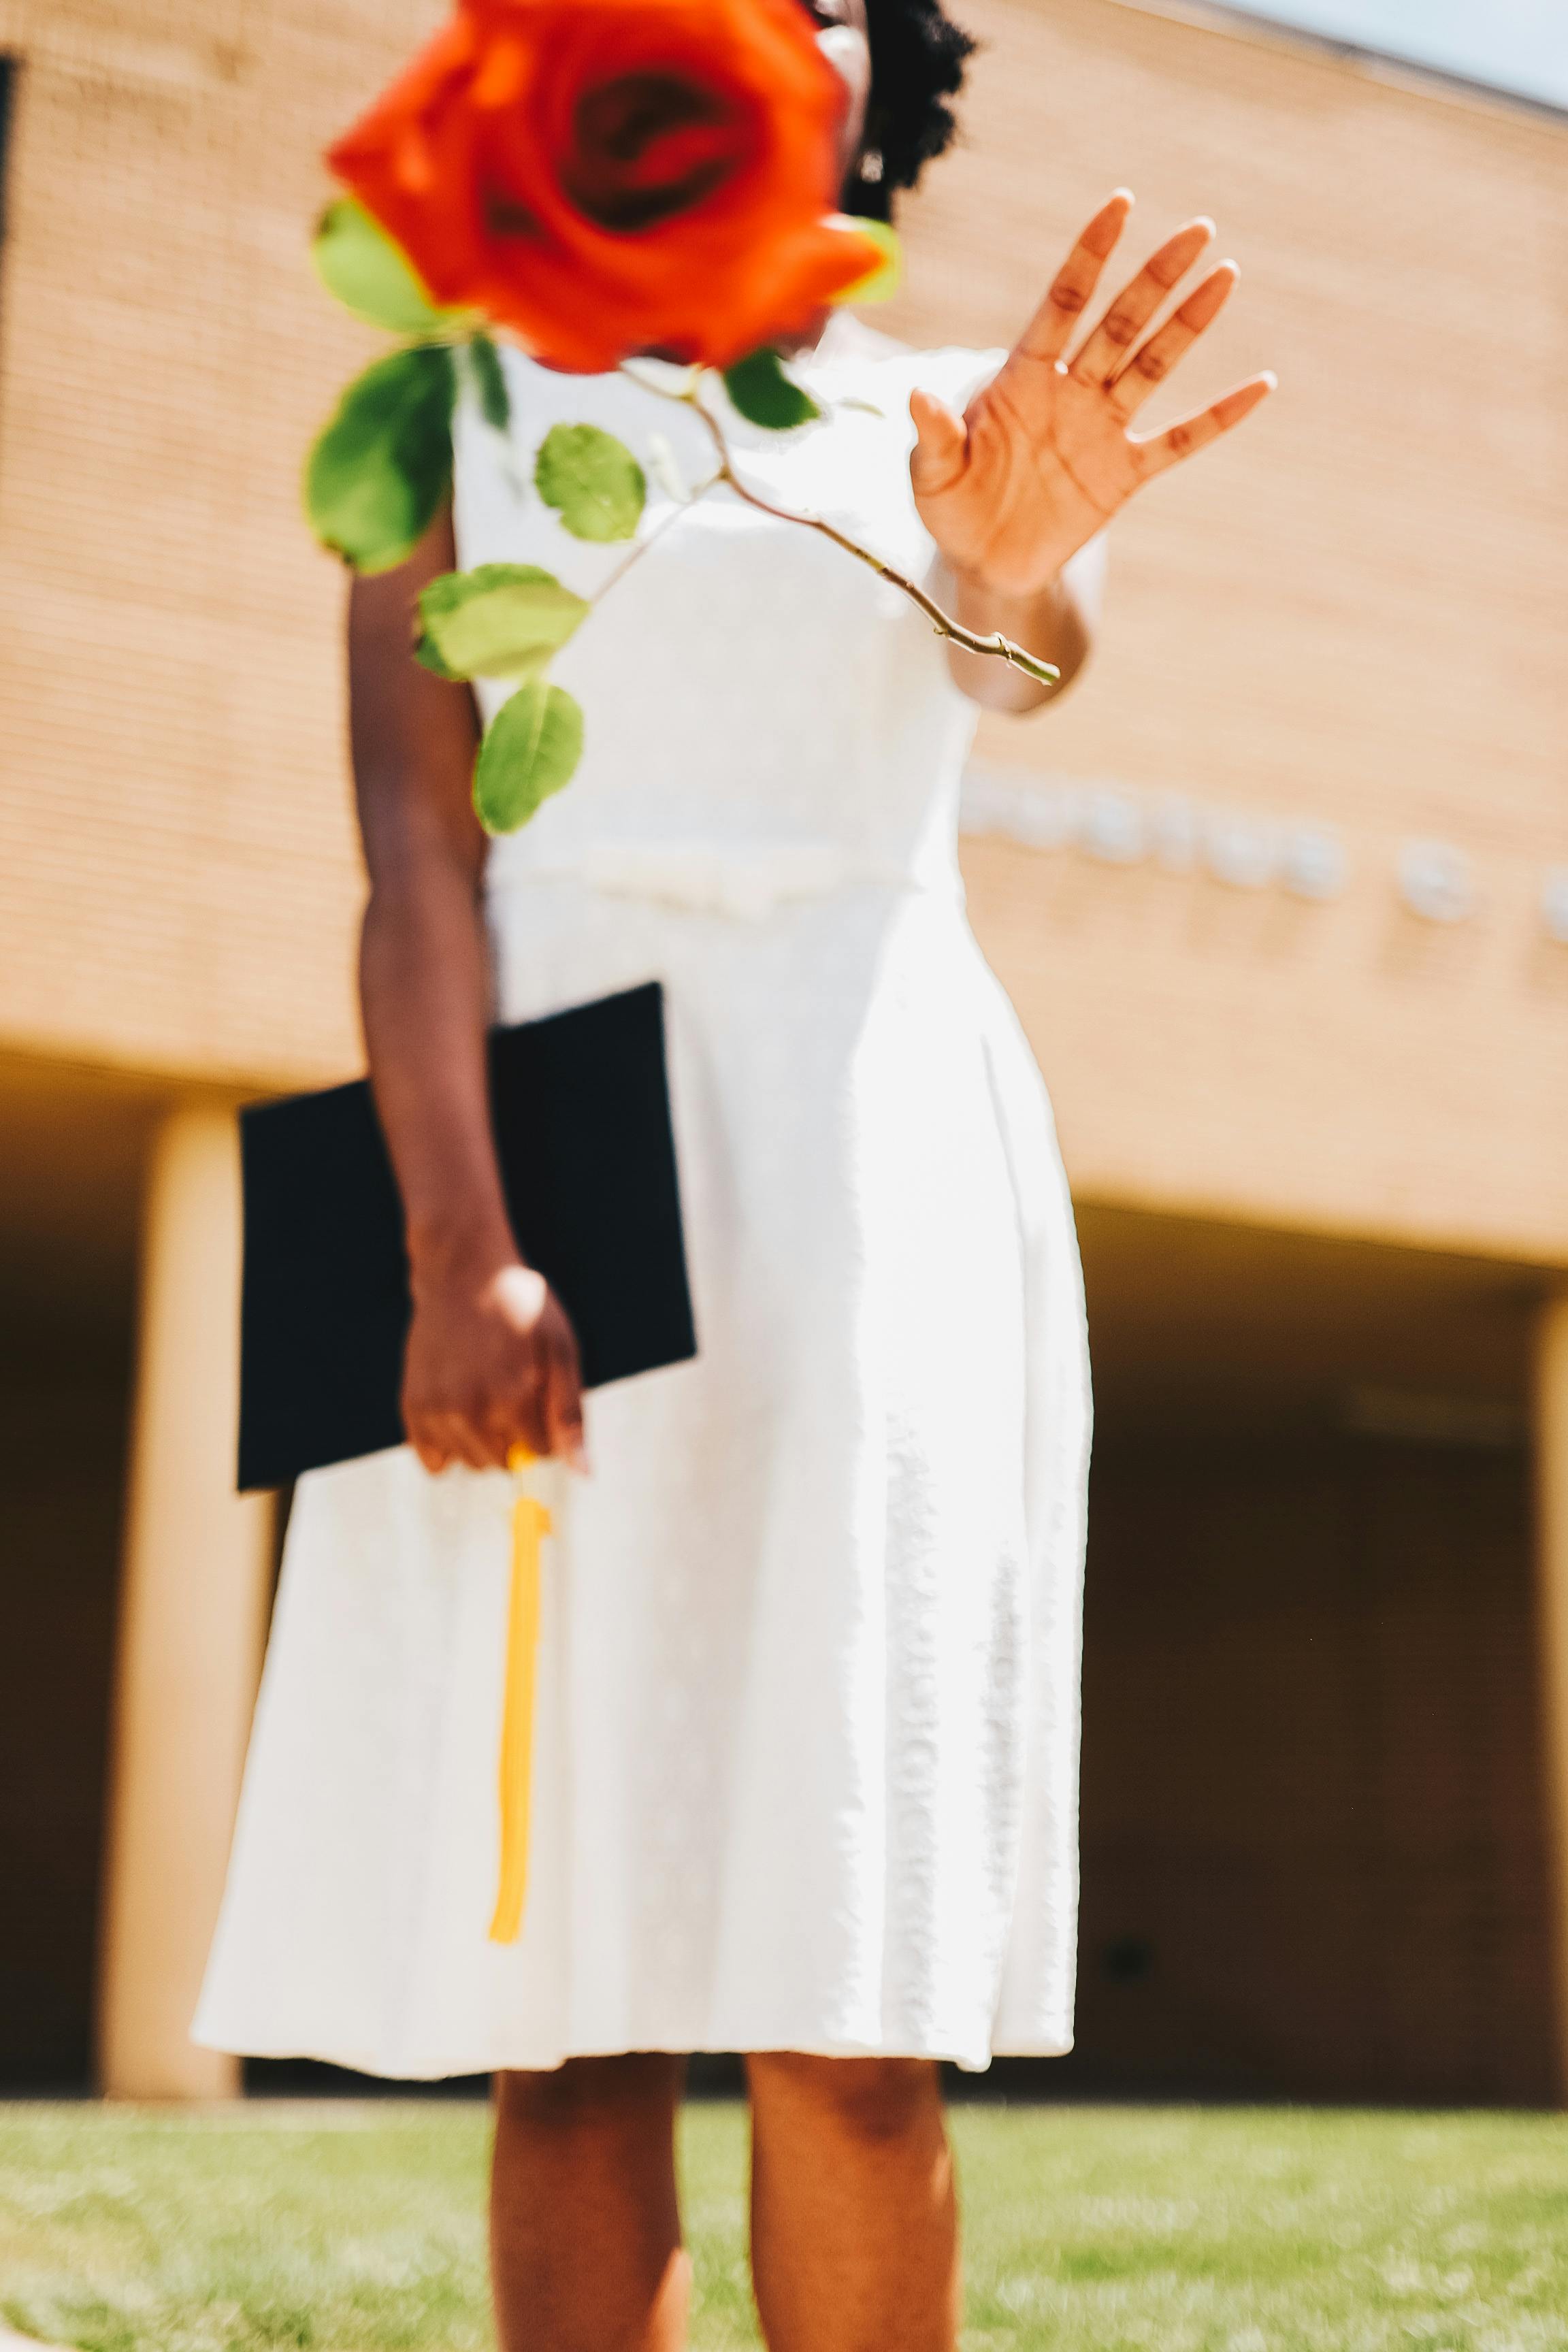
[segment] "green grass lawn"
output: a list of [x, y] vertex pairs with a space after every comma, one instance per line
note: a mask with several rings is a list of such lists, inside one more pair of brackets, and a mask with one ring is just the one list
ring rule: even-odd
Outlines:
[[[1548, 2117], [966, 2106], [953, 2116], [967, 2212], [970, 2352], [1537, 2352], [1568, 2346], [1568, 2122]], [[71, 2106], [0, 2106], [0, 2319], [85, 2352], [459, 2352], [488, 2345], [482, 2222], [488, 2118], [475, 2105], [255, 2105], [199, 2114]], [[694, 2343], [700, 2352], [755, 2345], [744, 2264], [744, 2122], [735, 2106], [697, 2105], [686, 2115], [682, 2158], [699, 2289]]]

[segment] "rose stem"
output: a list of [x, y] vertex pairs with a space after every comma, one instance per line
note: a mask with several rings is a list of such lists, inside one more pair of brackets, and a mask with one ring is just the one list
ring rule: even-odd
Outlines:
[[998, 632], [986, 637], [973, 633], [947, 614], [926, 592], [894, 567], [821, 518], [777, 507], [753, 490], [738, 477], [722, 427], [700, 400], [697, 380], [682, 392], [668, 392], [634, 374], [633, 380], [645, 389], [691, 407], [706, 425], [719, 458], [718, 470], [712, 480], [724, 482], [743, 502], [772, 518], [813, 529], [905, 593], [929, 619], [936, 634], [975, 654], [1003, 659], [1037, 682], [1053, 686], [1059, 683], [1060, 673], [1054, 666], [1038, 659]]
[[721, 478], [716, 473], [696, 487], [686, 499], [673, 503], [670, 510], [647, 537], [637, 541], [624, 559], [600, 585], [589, 601], [594, 607], [620, 582], [641, 557], [647, 552], [678, 520], [694, 507]]

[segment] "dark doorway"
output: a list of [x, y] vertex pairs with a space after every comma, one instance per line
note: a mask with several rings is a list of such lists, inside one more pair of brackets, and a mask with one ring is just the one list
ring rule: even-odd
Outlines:
[[1100, 1401], [1086, 1621], [1082, 1944], [1078, 2052], [1054, 2072], [1053, 2090], [1458, 2103], [1547, 2103], [1553, 2094], [1552, 2034], [1524, 1410], [1534, 1279], [1512, 1268], [1102, 1215], [1084, 1219]]
[[78, 2090], [90, 2084], [104, 1780], [132, 1346], [136, 1220], [146, 1108], [124, 1095], [15, 1067], [0, 1069], [0, 2089]]

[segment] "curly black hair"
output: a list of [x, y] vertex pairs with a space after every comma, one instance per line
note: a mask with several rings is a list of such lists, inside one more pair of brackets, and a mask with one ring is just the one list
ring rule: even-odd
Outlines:
[[862, 152], [881, 157], [880, 177], [854, 179], [846, 203], [863, 216], [889, 219], [897, 192], [915, 186], [926, 164], [943, 153], [957, 134], [957, 119], [949, 100], [958, 93], [976, 42], [948, 16], [940, 0], [867, 0], [871, 62], [871, 89]]

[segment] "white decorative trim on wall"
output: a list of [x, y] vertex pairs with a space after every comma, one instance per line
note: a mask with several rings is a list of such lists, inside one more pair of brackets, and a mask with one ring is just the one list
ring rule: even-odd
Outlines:
[[1107, 866], [1130, 866], [1150, 860], [1173, 875], [1203, 872], [1233, 888], [1256, 891], [1277, 886], [1307, 901], [1338, 898], [1348, 877], [1348, 857], [1342, 836], [1332, 828], [1305, 818], [1278, 822], [1244, 810], [1209, 806], [1182, 793], [1141, 793], [1121, 785], [1055, 778], [1023, 783], [994, 770], [972, 766], [964, 779], [960, 826], [965, 834], [994, 835], [1037, 849], [1072, 848]]
[[1405, 908], [1429, 921], [1447, 924], [1465, 921], [1477, 910], [1478, 894], [1471, 861], [1463, 850], [1443, 840], [1407, 839], [1400, 845], [1397, 867], [1397, 887]]
[[[1342, 895], [1350, 877], [1350, 854], [1338, 829], [1305, 817], [1269, 818], [1258, 813], [1206, 803], [1184, 793], [1141, 791], [1118, 782], [1046, 776], [1023, 782], [1016, 774], [975, 764], [965, 772], [960, 815], [961, 830], [967, 835], [1002, 838], [1034, 850], [1070, 850], [1104, 866], [1124, 867], [1148, 863], [1176, 876], [1200, 873], [1237, 891], [1279, 888], [1301, 900], [1326, 904]], [[1441, 839], [1410, 836], [1398, 845], [1393, 880], [1405, 910], [1429, 923], [1450, 926], [1469, 920], [1480, 908], [1481, 895], [1473, 860], [1464, 848]], [[1568, 948], [1568, 866], [1548, 868], [1541, 887], [1538, 909], [1547, 939]]]

